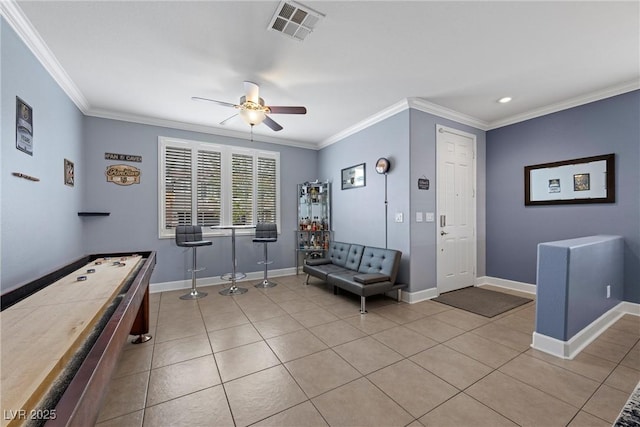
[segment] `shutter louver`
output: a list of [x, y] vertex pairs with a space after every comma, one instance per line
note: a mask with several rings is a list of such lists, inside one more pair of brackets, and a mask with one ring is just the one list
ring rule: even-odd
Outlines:
[[253, 224], [253, 161], [254, 157], [251, 155], [237, 154], [233, 153], [231, 162], [232, 170], [232, 225], [244, 225]]
[[192, 189], [191, 166], [191, 150], [167, 146], [165, 153], [165, 177], [164, 181], [165, 195], [165, 229], [172, 229], [179, 225], [190, 225], [192, 218]]
[[258, 157], [257, 162], [257, 218], [258, 222], [276, 223], [276, 159], [270, 158]]
[[221, 201], [222, 197], [221, 178], [221, 152], [198, 151], [197, 156], [197, 225], [204, 227], [208, 227], [221, 225]]

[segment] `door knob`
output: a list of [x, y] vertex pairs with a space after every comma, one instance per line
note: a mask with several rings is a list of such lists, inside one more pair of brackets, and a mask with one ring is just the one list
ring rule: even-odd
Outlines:
[[440, 235], [443, 236], [449, 234], [449, 233], [442, 231], [441, 230]]

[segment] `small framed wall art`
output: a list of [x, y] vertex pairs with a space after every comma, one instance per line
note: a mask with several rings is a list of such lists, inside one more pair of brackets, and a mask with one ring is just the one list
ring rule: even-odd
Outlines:
[[341, 170], [341, 174], [342, 190], [354, 188], [363, 187], [366, 185], [366, 163], [361, 164], [352, 166]]
[[67, 159], [64, 159], [64, 183], [65, 185], [73, 187], [74, 185], [74, 163]]
[[16, 148], [21, 151], [29, 155], [33, 156], [33, 112], [32, 108], [16, 95]]

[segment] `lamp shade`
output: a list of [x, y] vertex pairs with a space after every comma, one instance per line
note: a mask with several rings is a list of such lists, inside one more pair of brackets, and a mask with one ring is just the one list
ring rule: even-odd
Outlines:
[[239, 113], [242, 119], [248, 124], [252, 126], [259, 124], [263, 122], [266, 116], [265, 112], [261, 110], [247, 109], [241, 109]]

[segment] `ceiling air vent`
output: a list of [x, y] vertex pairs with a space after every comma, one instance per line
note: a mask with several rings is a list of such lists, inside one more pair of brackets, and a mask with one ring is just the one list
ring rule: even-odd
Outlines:
[[277, 31], [287, 36], [300, 41], [304, 40], [314, 29], [319, 21], [324, 15], [300, 4], [292, 1], [282, 1], [278, 7], [269, 25], [269, 29]]

